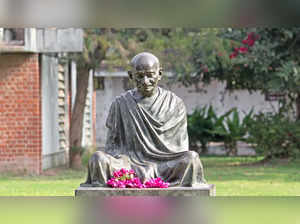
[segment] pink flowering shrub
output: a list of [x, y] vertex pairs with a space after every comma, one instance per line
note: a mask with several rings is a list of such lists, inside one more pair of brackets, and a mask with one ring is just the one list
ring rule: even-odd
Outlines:
[[259, 35], [256, 35], [256, 34], [252, 32], [253, 33], [248, 34], [247, 39], [245, 39], [241, 42], [246, 46], [238, 47], [234, 48], [234, 51], [229, 55], [230, 59], [232, 59], [236, 57], [240, 54], [244, 54], [248, 52], [249, 51], [249, 47], [252, 47], [255, 43], [255, 41], [259, 39]]
[[169, 183], [165, 182], [160, 178], [153, 178], [149, 180], [144, 183], [137, 177], [134, 171], [135, 170], [127, 170], [123, 168], [117, 171], [114, 171], [113, 176], [112, 178], [107, 181], [107, 185], [113, 188], [167, 188], [169, 187]]

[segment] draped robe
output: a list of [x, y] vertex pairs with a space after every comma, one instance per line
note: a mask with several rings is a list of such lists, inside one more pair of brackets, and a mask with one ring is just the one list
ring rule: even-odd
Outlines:
[[204, 183], [203, 170], [199, 155], [195, 152], [188, 150], [188, 141], [186, 111], [183, 101], [173, 93], [159, 87], [152, 97], [140, 98], [136, 97], [137, 89], [130, 90], [115, 99], [111, 106], [106, 123], [108, 130], [106, 145], [104, 151], [96, 151], [89, 160], [88, 171], [88, 177], [85, 184], [90, 184], [94, 186], [105, 186], [106, 183], [112, 176], [113, 171], [123, 168], [136, 170], [137, 175], [143, 181], [153, 178], [160, 177], [165, 181], [170, 183], [170, 186], [194, 186]]

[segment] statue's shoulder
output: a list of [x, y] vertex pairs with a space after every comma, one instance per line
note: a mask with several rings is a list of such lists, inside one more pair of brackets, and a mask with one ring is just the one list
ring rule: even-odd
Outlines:
[[113, 102], [111, 103], [116, 103], [121, 101], [129, 97], [132, 97], [133, 93], [133, 91], [131, 88], [130, 90], [126, 90], [128, 91], [122, 93], [114, 98]]
[[168, 95], [172, 100], [176, 101], [176, 103], [184, 104], [183, 100], [173, 92], [169, 90], [159, 87], [160, 90], [163, 95]]

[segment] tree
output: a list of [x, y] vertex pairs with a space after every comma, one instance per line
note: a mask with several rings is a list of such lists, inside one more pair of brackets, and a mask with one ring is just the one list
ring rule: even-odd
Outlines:
[[[242, 89], [246, 89], [250, 91], [261, 91], [262, 93], [277, 92], [284, 94], [286, 96], [281, 102], [281, 110], [292, 111], [296, 106], [296, 119], [300, 120], [300, 39], [300, 28], [249, 28], [245, 29], [221, 29], [218, 34], [218, 42], [222, 43], [221, 47], [214, 51], [211, 59], [207, 61], [198, 56], [202, 49], [195, 47], [194, 58], [195, 58], [194, 62], [196, 69], [196, 76], [202, 81], [209, 83], [212, 79], [216, 79], [226, 82], [226, 88], [229, 90]], [[206, 66], [206, 72], [202, 69]]]
[[76, 62], [77, 66], [77, 81], [76, 94], [74, 106], [71, 116], [70, 133], [70, 151], [69, 149], [70, 167], [73, 168], [81, 168], [81, 156], [83, 152], [81, 145], [82, 134], [83, 126], [83, 118], [88, 86], [89, 74], [90, 70], [96, 69], [99, 65], [106, 57], [106, 52], [108, 48], [108, 42], [105, 36], [99, 35], [99, 30], [95, 29], [84, 29], [84, 45], [83, 52], [79, 54], [74, 54], [70, 57]]

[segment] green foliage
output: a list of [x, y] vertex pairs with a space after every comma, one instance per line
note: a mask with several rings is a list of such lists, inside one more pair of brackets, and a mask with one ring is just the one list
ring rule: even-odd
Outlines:
[[82, 158], [81, 159], [83, 167], [87, 167], [88, 165], [89, 160], [93, 153], [97, 150], [95, 146], [90, 146], [92, 147], [88, 147], [84, 152], [82, 155]]
[[203, 107], [204, 108], [194, 110], [194, 112], [190, 115], [188, 115], [188, 128], [189, 140], [191, 148], [197, 150], [197, 142], [199, 141], [201, 144], [202, 151], [204, 154], [207, 150], [207, 146], [208, 142], [216, 140], [217, 138], [216, 134], [212, 134], [217, 125], [218, 124], [222, 123], [223, 118], [217, 118], [217, 116], [212, 106], [206, 107], [207, 106]]
[[[227, 31], [224, 33], [224, 37], [231, 38], [232, 42], [231, 51], [235, 47], [243, 46], [242, 40], [246, 38], [248, 33], [253, 32], [258, 37], [253, 46], [248, 47], [249, 51], [243, 54], [240, 54], [231, 60], [229, 66], [225, 69], [229, 70], [224, 75], [225, 80], [231, 79], [231, 83], [228, 83], [228, 88], [246, 88], [252, 90], [258, 90], [267, 91], [271, 90], [289, 92], [298, 92], [300, 83], [299, 66], [300, 41], [298, 39], [300, 32], [300, 28], [257, 28], [255, 29], [247, 29]], [[229, 74], [230, 71], [234, 74]]]
[[237, 155], [237, 141], [246, 141], [246, 136], [248, 133], [249, 126], [251, 126], [253, 121], [253, 110], [246, 114], [242, 120], [240, 119], [239, 114], [237, 108], [232, 109], [220, 116], [217, 115], [212, 106], [206, 107], [206, 106], [200, 109], [196, 109], [191, 115], [188, 115], [188, 132], [190, 140], [190, 144], [192, 149], [197, 149], [197, 142], [201, 142], [202, 152], [207, 152], [207, 144], [210, 142], [224, 142], [225, 146], [228, 155]]
[[[224, 142], [227, 147], [231, 150], [236, 150], [236, 142], [241, 141], [247, 132], [247, 125], [251, 119], [252, 111], [247, 115], [245, 117], [241, 123], [237, 109], [232, 109], [220, 116], [218, 116], [211, 105], [207, 108], [206, 106], [200, 109], [196, 109], [191, 115], [188, 115], [188, 132], [190, 140], [190, 144], [192, 149], [197, 149], [197, 142], [201, 142], [202, 153], [205, 153], [207, 150], [207, 144], [212, 141], [217, 142]], [[233, 113], [232, 119], [230, 119], [230, 115]]]
[[123, 29], [115, 30], [114, 34], [115, 38], [123, 47], [127, 52], [126, 56], [128, 60], [122, 60], [122, 58], [117, 59], [113, 61], [111, 60], [107, 60], [107, 63], [111, 64], [112, 67], [116, 65], [116, 63], [126, 68], [128, 65], [130, 60], [134, 55], [143, 51], [147, 51], [153, 53], [159, 58], [164, 70], [172, 71], [177, 74], [177, 78], [181, 77], [187, 73], [191, 73], [193, 69], [193, 65], [190, 60], [191, 56], [192, 44], [191, 44], [194, 38], [194, 34], [200, 32], [200, 29], [196, 30], [177, 28], [170, 28], [168, 29]]
[[[300, 77], [299, 67], [300, 51], [300, 28], [256, 28], [234, 29], [222, 29], [204, 28], [200, 29], [182, 28], [152, 29], [103, 29], [84, 29], [84, 49], [83, 54], [79, 54], [78, 63], [84, 63], [92, 68], [101, 67], [107, 69], [127, 69], [131, 58], [136, 54], [142, 51], [148, 51], [153, 53], [159, 57], [165, 70], [173, 71], [176, 76], [174, 80], [179, 81], [188, 86], [200, 81], [206, 83], [208, 83], [215, 79], [226, 81], [227, 89], [232, 90], [236, 89], [261, 90], [264, 92], [271, 91], [278, 91], [288, 94], [293, 101], [299, 95]], [[230, 59], [229, 56], [235, 49], [244, 46], [247, 50]], [[249, 43], [243, 42], [252, 33], [255, 37], [255, 41], [252, 46], [248, 46]]]
[[223, 55], [225, 51], [223, 43], [223, 39], [218, 37], [220, 29], [205, 29], [193, 36], [193, 39], [191, 43], [190, 50], [191, 55], [190, 59], [189, 59], [193, 69], [190, 73], [186, 72], [183, 77], [178, 81], [182, 81], [184, 85], [188, 86], [196, 82], [202, 82], [206, 84], [210, 83], [215, 78], [212, 74], [216, 75], [222, 73], [219, 69], [220, 60], [218, 56]]
[[99, 67], [101, 62], [106, 58], [107, 51], [110, 45], [109, 39], [109, 35], [101, 35], [101, 29], [84, 29], [84, 40], [83, 49], [82, 53], [75, 53], [70, 55], [70, 58], [76, 61], [77, 67], [80, 69], [86, 69], [86, 70], [98, 68]]
[[[286, 96], [281, 102], [281, 107], [289, 111], [293, 111], [296, 100], [300, 98], [300, 37], [300, 28], [246, 28], [242, 29], [220, 29], [218, 33], [219, 38], [217, 42], [222, 43], [221, 45], [216, 45], [216, 50], [211, 52], [211, 56], [207, 58], [207, 62], [197, 61], [201, 52], [201, 45], [196, 45], [193, 52], [194, 56], [197, 60], [194, 60], [196, 71], [194, 79], [198, 78], [198, 80], [208, 83], [215, 79], [225, 82], [227, 90], [245, 89], [252, 91], [262, 91], [262, 93], [273, 92], [280, 92]], [[300, 111], [298, 111], [297, 118], [300, 119]], [[204, 67], [207, 67], [206, 72], [202, 71]]]
[[234, 108], [228, 112], [226, 117], [225, 122], [221, 123], [214, 131], [214, 133], [219, 135], [222, 136], [225, 146], [228, 155], [237, 155], [237, 142], [240, 141], [245, 141], [245, 136], [247, 135], [249, 126], [252, 124], [252, 116], [253, 110], [252, 110], [247, 114], [246, 114], [242, 120], [240, 119], [239, 114], [237, 108]]
[[249, 131], [249, 135], [248, 142], [253, 144], [258, 155], [262, 155], [266, 158], [279, 157], [296, 157], [300, 155], [300, 121], [294, 121], [280, 114], [274, 114], [268, 113], [264, 114], [262, 113], [255, 116], [255, 119], [250, 126]]
[[86, 148], [81, 146], [71, 146], [70, 149], [73, 155], [74, 154], [75, 155], [76, 154], [80, 154], [80, 157], [86, 150]]
[[[78, 54], [77, 61], [88, 65], [93, 68], [98, 67], [105, 69], [128, 69], [131, 58], [138, 53], [144, 51], [148, 51], [156, 55], [160, 60], [164, 70], [171, 71], [177, 76], [173, 80], [180, 80], [186, 85], [191, 85], [195, 80], [190, 76], [196, 72], [195, 61], [200, 62], [203, 64], [208, 64], [213, 67], [215, 60], [214, 54], [216, 50], [222, 47], [222, 39], [217, 37], [219, 29], [205, 28], [198, 29], [184, 28], [168, 28], [154, 29], [138, 28], [116, 29], [102, 29], [84, 29], [84, 49], [83, 54]], [[195, 76], [196, 80], [199, 77]]]

